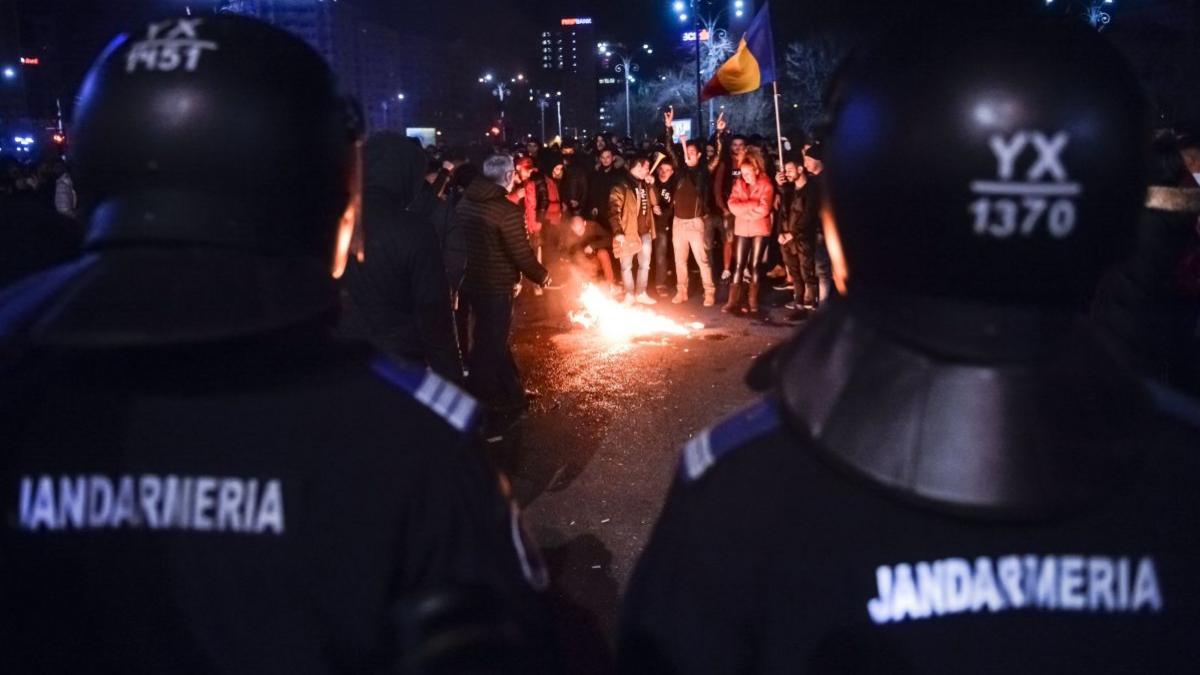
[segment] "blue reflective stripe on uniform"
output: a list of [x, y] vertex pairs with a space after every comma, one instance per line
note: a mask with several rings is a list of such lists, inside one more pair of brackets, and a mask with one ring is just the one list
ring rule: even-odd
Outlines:
[[425, 373], [422, 373], [422, 379], [419, 386], [412, 392], [414, 397], [424, 405], [428, 407], [432, 407], [432, 403], [440, 387], [440, 380], [433, 378], [425, 377]]
[[86, 268], [94, 264], [97, 259], [95, 255], [86, 255], [73, 262], [42, 272], [10, 286], [5, 293], [0, 294], [0, 339], [16, 337], [27, 330], [30, 324], [36, 321], [47, 306], [59, 297], [63, 289], [79, 278]]
[[457, 389], [447, 382], [441, 381], [441, 390], [431, 405], [432, 409], [444, 418], [448, 416], [452, 406], [458, 396]]
[[398, 364], [384, 357], [377, 357], [371, 364], [372, 371], [384, 380], [406, 392], [424, 406], [436, 414], [457, 430], [464, 433], [473, 429], [477, 420], [478, 405], [475, 400], [452, 383], [445, 380], [436, 374], [423, 368]]
[[730, 415], [710, 428], [703, 431], [685, 445], [681, 456], [680, 471], [688, 482], [698, 479], [714, 464], [724, 456], [755, 439], [777, 429], [781, 423], [775, 401], [765, 398]]
[[1157, 382], [1145, 381], [1145, 386], [1155, 403], [1158, 410], [1196, 429], [1200, 429], [1200, 403], [1183, 393]]
[[474, 399], [469, 396], [464, 395], [459, 400], [455, 408], [447, 418], [451, 425], [463, 431], [472, 427], [478, 406]]

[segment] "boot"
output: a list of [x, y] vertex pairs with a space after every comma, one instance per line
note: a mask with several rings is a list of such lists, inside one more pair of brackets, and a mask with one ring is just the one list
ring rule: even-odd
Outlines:
[[759, 282], [752, 282], [749, 284], [748, 297], [749, 313], [752, 315], [757, 316], [759, 311], [758, 294], [759, 290]]
[[736, 313], [740, 306], [743, 293], [743, 285], [740, 283], [731, 283], [727, 303], [723, 306], [721, 311], [727, 313]]

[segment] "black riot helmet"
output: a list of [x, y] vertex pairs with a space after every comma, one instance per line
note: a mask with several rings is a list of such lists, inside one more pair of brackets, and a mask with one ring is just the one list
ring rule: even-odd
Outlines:
[[88, 228], [84, 256], [69, 269], [57, 270], [45, 282], [60, 286], [27, 329], [31, 339], [45, 343], [102, 346], [187, 343], [273, 330], [313, 318], [337, 306], [335, 279], [343, 267], [361, 189], [361, 115], [354, 104], [338, 95], [333, 74], [321, 57], [300, 39], [261, 22], [237, 16], [215, 15], [161, 20], [117, 37], [98, 58], [81, 89], [73, 131], [72, 172]]
[[825, 161], [831, 223], [830, 247], [851, 295], [876, 291], [1008, 305], [1072, 305], [1089, 296], [1104, 268], [1117, 260], [1132, 239], [1138, 210], [1144, 199], [1144, 148], [1150, 134], [1143, 95], [1127, 64], [1106, 40], [1080, 21], [1063, 22], [1004, 16], [993, 10], [953, 12], [916, 19], [856, 52], [843, 66], [831, 91], [833, 123]]

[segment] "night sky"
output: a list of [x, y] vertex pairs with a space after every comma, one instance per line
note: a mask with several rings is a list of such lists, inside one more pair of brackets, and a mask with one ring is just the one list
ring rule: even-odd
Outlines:
[[[404, 33], [477, 43], [513, 55], [512, 63], [523, 62], [532, 67], [537, 34], [564, 16], [592, 16], [598, 38], [637, 44], [647, 42], [663, 47], [679, 44], [680, 25], [670, 6], [672, 0], [339, 0], [366, 9], [375, 19]], [[60, 46], [66, 80], [80, 81], [87, 65], [117, 31], [162, 15], [181, 13], [186, 5], [195, 13], [211, 12], [219, 0], [19, 0], [32, 3], [56, 3], [63, 9], [61, 34], [71, 37]], [[889, 15], [910, 12], [916, 5], [981, 3], [990, 11], [1001, 12], [1043, 8], [1045, 0], [896, 0], [887, 4], [876, 0], [773, 0], [771, 9], [776, 40], [780, 45], [809, 33], [830, 31], [856, 33], [863, 25], [889, 21]], [[1184, 6], [1200, 0], [1118, 0], [1112, 5], [1117, 33], [1121, 33], [1124, 18], [1153, 6]], [[1068, 8], [1070, 0], [1056, 0], [1055, 7]], [[732, 0], [718, 0], [717, 5], [732, 6]], [[472, 58], [469, 51], [454, 58]]]
[[[339, 0], [365, 8], [379, 20], [403, 32], [453, 39], [462, 38], [502, 48], [510, 45], [513, 50], [529, 51], [530, 40], [537, 32], [567, 16], [593, 17], [598, 35], [610, 39], [634, 42], [676, 40], [680, 26], [670, 8], [671, 0]], [[162, 14], [181, 13], [186, 6], [197, 12], [208, 11], [218, 4], [217, 0], [24, 0], [61, 2], [70, 8], [71, 33], [80, 42], [103, 45], [119, 27], [133, 25]], [[772, 11], [780, 40], [805, 29], [817, 30], [830, 25], [843, 24], [878, 14], [880, 3], [874, 0], [774, 0]], [[732, 5], [732, 0], [717, 3]]]
[[[340, 0], [366, 9], [375, 19], [404, 33], [477, 42], [496, 49], [513, 51], [514, 61], [533, 62], [536, 35], [563, 16], [592, 16], [599, 38], [635, 43], [652, 42], [659, 45], [676, 44], [682, 29], [670, 8], [671, 0]], [[117, 32], [164, 15], [179, 14], [188, 6], [195, 14], [210, 11], [219, 4], [218, 0], [20, 0], [24, 2], [53, 2], [63, 7], [61, 33], [71, 37], [60, 46], [66, 79], [80, 81], [90, 61]], [[875, 13], [880, 4], [873, 0], [775, 0], [772, 6], [777, 38], [783, 41], [804, 30], [821, 30], [829, 26], [849, 23]]]

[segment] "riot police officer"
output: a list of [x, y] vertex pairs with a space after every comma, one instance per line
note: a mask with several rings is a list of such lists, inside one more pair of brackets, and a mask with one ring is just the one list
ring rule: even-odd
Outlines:
[[[0, 301], [0, 333], [9, 362], [0, 380], [0, 499], [5, 517], [0, 542], [0, 669], [6, 672], [395, 672], [401, 663], [446, 663], [444, 618], [469, 616], [470, 634], [449, 634], [461, 646], [487, 632], [484, 652], [514, 654], [499, 643], [527, 641], [538, 611], [533, 587], [546, 583], [534, 550], [524, 542], [517, 517], [474, 442], [475, 401], [433, 373], [384, 361], [367, 349], [330, 338], [338, 297], [335, 280], [345, 265], [357, 211], [361, 119], [354, 105], [337, 95], [331, 70], [309, 46], [281, 30], [237, 16], [161, 20], [117, 38], [101, 56], [83, 84], [73, 135], [75, 178], [90, 224], [84, 256], [16, 285]], [[462, 608], [488, 606], [483, 616]]]
[[1080, 314], [1100, 274], [1130, 243], [1145, 190], [1142, 158], [1149, 139], [1144, 101], [1127, 65], [1100, 36], [1084, 28], [991, 15], [985, 17], [945, 15], [910, 25], [861, 49], [844, 64], [832, 90], [833, 125], [827, 148], [826, 232], [844, 299], [823, 310], [774, 359], [774, 386], [760, 401], [697, 436], [683, 451], [677, 481], [633, 578], [623, 614], [620, 667], [629, 673], [974, 672], [1179, 672], [1195, 668], [1200, 627], [1200, 431], [1194, 406], [1129, 374]]

